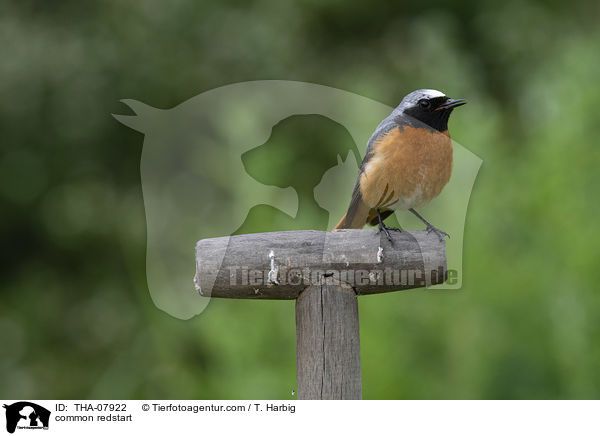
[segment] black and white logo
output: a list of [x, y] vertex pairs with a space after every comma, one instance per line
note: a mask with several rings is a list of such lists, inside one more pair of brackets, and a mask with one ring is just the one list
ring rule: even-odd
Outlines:
[[16, 429], [48, 429], [50, 416], [51, 412], [45, 408], [34, 403], [25, 401], [21, 401], [8, 405], [2, 405], [6, 410], [6, 430], [10, 433], [14, 433]]

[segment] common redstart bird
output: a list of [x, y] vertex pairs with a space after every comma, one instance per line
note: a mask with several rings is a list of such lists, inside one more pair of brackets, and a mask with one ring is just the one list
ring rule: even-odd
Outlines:
[[448, 129], [448, 120], [453, 109], [466, 103], [465, 99], [451, 99], [440, 91], [429, 89], [419, 89], [405, 96], [397, 108], [381, 122], [368, 141], [366, 154], [360, 167], [358, 177], [353, 190], [349, 208], [334, 229], [362, 228], [365, 224], [378, 225], [380, 230], [392, 241], [389, 230], [401, 231], [401, 229], [386, 226], [383, 221], [396, 210], [408, 210], [420, 219], [426, 226], [427, 232], [434, 232], [443, 240], [447, 233], [435, 227], [421, 216], [415, 209], [428, 203], [439, 194], [450, 179], [453, 163], [453, 151]]

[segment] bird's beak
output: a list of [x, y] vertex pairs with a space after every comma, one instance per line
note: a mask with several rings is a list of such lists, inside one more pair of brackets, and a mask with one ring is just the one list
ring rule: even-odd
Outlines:
[[448, 100], [434, 110], [440, 110], [451, 109], [465, 104], [468, 102], [464, 99], [448, 99]]

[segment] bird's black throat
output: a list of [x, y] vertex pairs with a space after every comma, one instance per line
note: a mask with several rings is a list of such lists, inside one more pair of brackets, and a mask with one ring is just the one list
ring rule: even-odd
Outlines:
[[443, 132], [448, 130], [448, 120], [453, 108], [437, 110], [425, 110], [416, 107], [416, 108], [405, 109], [404, 114], [409, 116], [417, 120], [438, 131]]

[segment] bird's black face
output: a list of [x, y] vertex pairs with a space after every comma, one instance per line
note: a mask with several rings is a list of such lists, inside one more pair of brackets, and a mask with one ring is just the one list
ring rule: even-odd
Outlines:
[[466, 104], [466, 100], [462, 99], [452, 99], [446, 96], [438, 96], [434, 97], [424, 97], [420, 99], [414, 104], [405, 109], [404, 113], [419, 120], [432, 128], [442, 132], [448, 130], [448, 120], [451, 112], [456, 107]]

